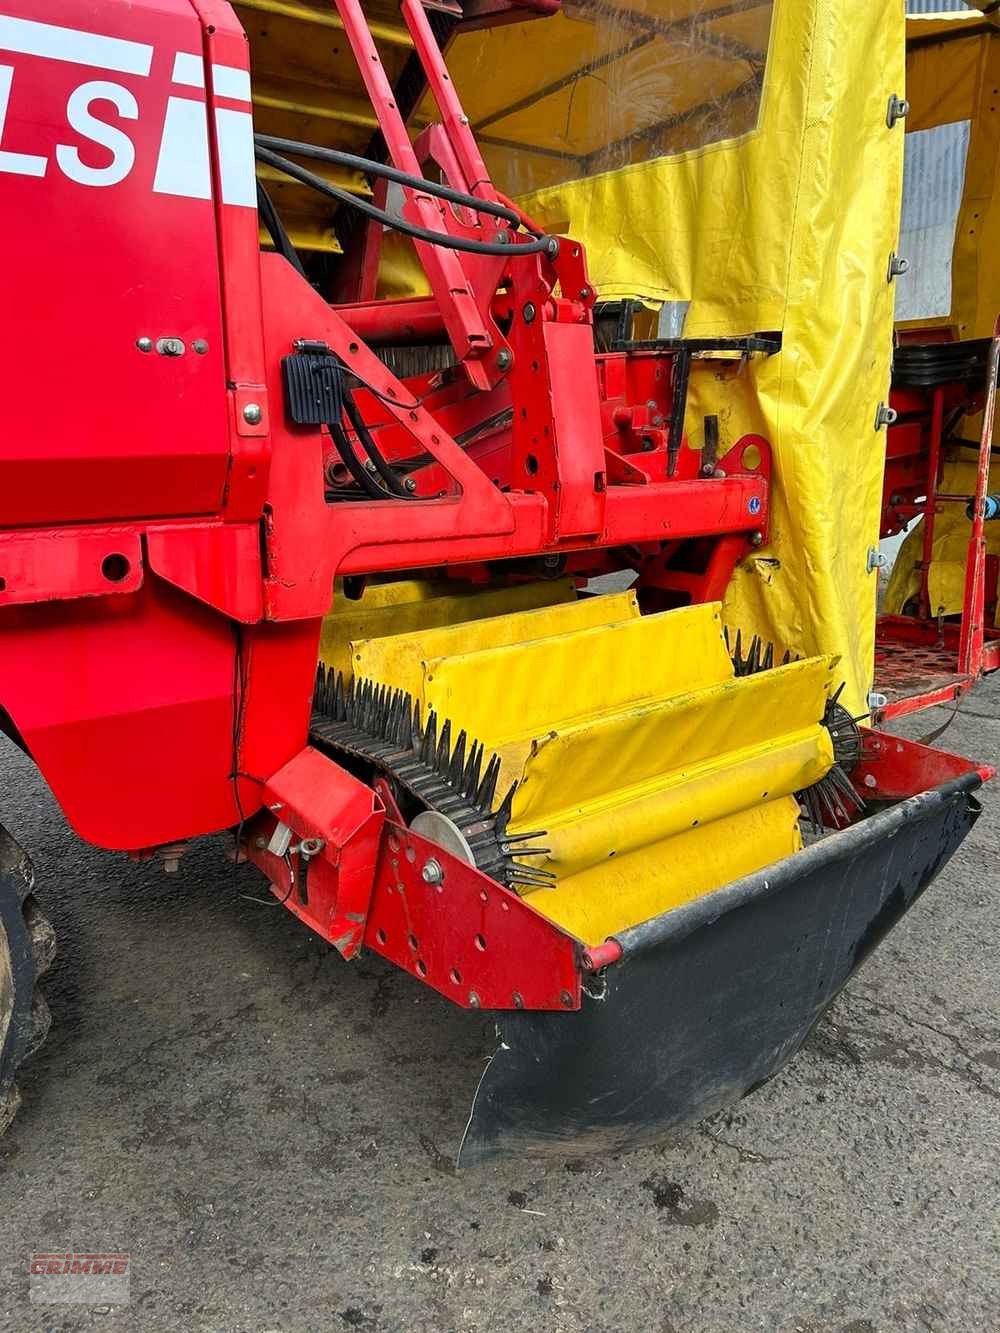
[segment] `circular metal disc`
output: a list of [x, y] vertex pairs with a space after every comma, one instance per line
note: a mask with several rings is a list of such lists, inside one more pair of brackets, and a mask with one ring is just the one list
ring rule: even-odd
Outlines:
[[436, 811], [426, 810], [415, 816], [410, 826], [416, 833], [434, 842], [455, 856], [474, 866], [475, 862], [470, 846], [462, 832], [450, 818]]

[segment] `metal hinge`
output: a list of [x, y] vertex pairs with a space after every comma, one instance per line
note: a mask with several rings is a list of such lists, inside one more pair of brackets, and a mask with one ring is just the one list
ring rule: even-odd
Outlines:
[[877, 409], [875, 417], [875, 430], [878, 431], [885, 427], [895, 424], [898, 417], [897, 411], [884, 402], [880, 402]]
[[889, 96], [886, 119], [887, 128], [893, 128], [898, 121], [906, 117], [909, 112], [910, 106], [908, 101], [894, 93]]

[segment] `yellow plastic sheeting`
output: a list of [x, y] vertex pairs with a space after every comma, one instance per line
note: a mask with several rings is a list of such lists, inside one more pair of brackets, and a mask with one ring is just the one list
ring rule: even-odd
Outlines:
[[[779, 330], [784, 350], [769, 360], [757, 359], [735, 379], [709, 368], [694, 373], [686, 427], [697, 446], [704, 413], [718, 413], [724, 449], [750, 430], [771, 439], [776, 459], [770, 541], [738, 570], [724, 603], [726, 620], [803, 654], [841, 654], [848, 707], [862, 710], [872, 676], [876, 582], [867, 569], [868, 548], [877, 545], [885, 439], [875, 428], [876, 408], [888, 395], [894, 290], [886, 280], [887, 257], [897, 247], [904, 126], [886, 126], [888, 96], [905, 90], [903, 6], [858, 4], [853, 0], [774, 0], [759, 116], [741, 120], [733, 107], [732, 137], [700, 149], [656, 157], [594, 174], [594, 158], [579, 178], [518, 196], [526, 210], [584, 242], [599, 297], [691, 301], [684, 334], [708, 336]], [[553, 19], [456, 39], [448, 55], [474, 125], [489, 117], [508, 75], [540, 89], [553, 79]], [[517, 42], [516, 68], [494, 63], [502, 78], [462, 77], [488, 67], [487, 53]], [[532, 126], [519, 120], [518, 131], [541, 142], [558, 128], [539, 109]], [[706, 54], [690, 46], [685, 55], [696, 71]], [[503, 161], [486, 142], [503, 189]], [[480, 129], [483, 136], [501, 137], [495, 122]]]
[[906, 131], [911, 133], [973, 117], [978, 95], [982, 50], [976, 34], [985, 26], [982, 14], [957, 11], [947, 16], [915, 16], [908, 19], [906, 26], [907, 54], [907, 97], [910, 107], [906, 120]]
[[533, 907], [587, 944], [596, 944], [640, 921], [645, 921], [787, 856], [800, 847], [797, 802], [788, 798], [738, 812], [709, 826], [690, 829], [666, 842], [655, 843], [624, 856], [606, 860], [568, 879], [558, 881], [552, 889], [538, 889], [527, 896]]
[[732, 667], [722, 642], [717, 615], [698, 614], [702, 608], [675, 613], [671, 618], [648, 617], [613, 622], [610, 618], [601, 626], [580, 627], [543, 640], [516, 642], [428, 662], [423, 684], [425, 701], [442, 717], [451, 717], [477, 738], [488, 737], [505, 762], [509, 781], [523, 778], [522, 763], [531, 747], [546, 744], [538, 740], [583, 718], [588, 729], [599, 716], [617, 716], [620, 709], [639, 700], [649, 700], [731, 679]]
[[[525, 612], [354, 645], [356, 675], [412, 693], [425, 719], [432, 710], [456, 741], [460, 730], [500, 758], [499, 796], [515, 784], [509, 829], [514, 836], [543, 828], [549, 853], [543, 865], [554, 873], [559, 889], [533, 895], [536, 908], [593, 943], [609, 923], [631, 924], [799, 849], [794, 792], [823, 778], [833, 763], [832, 742], [820, 719], [835, 680], [835, 659], [814, 658], [745, 678], [735, 678], [722, 633], [720, 606], [714, 603], [637, 618], [631, 594], [616, 594], [544, 610]], [[678, 871], [677, 839], [694, 859]], [[746, 831], [751, 840], [734, 844], [734, 835]], [[627, 884], [616, 867], [628, 864]], [[775, 813], [752, 813], [774, 805]]]
[[[931, 615], [961, 615], [963, 608], [966, 560], [971, 527], [963, 505], [947, 503], [936, 516], [930, 569], [928, 575], [928, 590]], [[922, 560], [924, 527], [922, 519], [908, 533], [898, 552], [886, 591], [883, 608], [887, 614], [903, 614], [904, 604], [919, 593], [919, 573], [916, 566]], [[976, 467], [974, 463], [947, 463], [942, 471], [941, 492], [974, 495], [976, 484]], [[1000, 555], [1000, 524], [986, 523], [984, 529], [988, 555]], [[1000, 476], [995, 473], [993, 490], [1000, 488]], [[992, 601], [995, 590], [987, 588], [986, 601]]]
[[[388, 682], [418, 698], [426, 698], [430, 684], [436, 682], [435, 705], [444, 717], [450, 716], [447, 697], [448, 661], [461, 661], [470, 653], [482, 654], [486, 649], [503, 654], [509, 644], [528, 645], [542, 652], [531, 656], [538, 686], [556, 681], [555, 688], [562, 689], [557, 667], [547, 656], [550, 642], [557, 636], [619, 622], [628, 623], [640, 617], [635, 593], [625, 592], [598, 598], [586, 598], [514, 614], [501, 614], [490, 618], [404, 633], [392, 633], [389, 637], [357, 641], [351, 645], [354, 674], [360, 678]], [[492, 702], [484, 698], [483, 707], [488, 711]], [[464, 722], [475, 735], [476, 727]], [[518, 655], [513, 653], [515, 668]]]
[[[511, 24], [455, 40], [448, 53], [452, 77], [466, 103], [489, 169], [507, 192], [522, 195], [533, 189], [612, 170], [668, 152], [702, 146], [750, 130], [756, 122], [771, 16], [771, 0], [735, 7], [726, 0], [635, 0], [614, 4], [603, 0], [571, 0], [542, 24]], [[430, 102], [420, 110], [430, 116]]]
[[410, 581], [370, 585], [358, 601], [343, 597], [340, 586], [335, 592], [333, 608], [324, 620], [320, 640], [320, 660], [326, 665], [342, 672], [346, 679], [352, 675], [351, 642], [402, 634], [410, 630], [464, 623], [519, 610], [550, 606], [575, 599], [576, 589], [572, 579], [558, 579], [502, 588], [471, 589], [467, 592], [454, 592], [455, 585], [441, 585], [430, 582]]

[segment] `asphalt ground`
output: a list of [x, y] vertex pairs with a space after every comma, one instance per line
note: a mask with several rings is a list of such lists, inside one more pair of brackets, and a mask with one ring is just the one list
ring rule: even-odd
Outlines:
[[[40, 896], [58, 931], [60, 955], [46, 985], [54, 1020], [50, 1039], [23, 1078], [24, 1109], [0, 1147], [0, 1322], [5, 1329], [544, 1331], [914, 1333], [1000, 1329], [1000, 1021], [997, 998], [1000, 783], [984, 791], [984, 816], [940, 878], [842, 995], [791, 1066], [746, 1102], [655, 1149], [609, 1159], [517, 1160], [456, 1174], [451, 1160], [489, 1041], [482, 1023], [373, 957], [348, 965], [267, 898], [254, 870], [233, 871], [219, 839], [197, 845], [173, 877], [78, 844], [28, 760], [6, 745], [0, 755], [1, 817], [34, 855]], [[130, 1252], [131, 1304], [97, 1307], [28, 1303], [28, 1256], [36, 1251]], [[1000, 678], [968, 698], [940, 745], [1000, 765]], [[931, 730], [946, 714], [924, 713], [908, 730]]]

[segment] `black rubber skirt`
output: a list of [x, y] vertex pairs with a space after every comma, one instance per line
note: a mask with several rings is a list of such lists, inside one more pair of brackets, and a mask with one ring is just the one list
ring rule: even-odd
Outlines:
[[733, 1104], [778, 1072], [797, 1051], [837, 993], [935, 878], [975, 823], [980, 808], [973, 794], [982, 780], [975, 771], [871, 815], [850, 828], [830, 834], [799, 853], [617, 936], [623, 958], [608, 968], [579, 1012], [506, 1014], [497, 1017], [501, 1044], [481, 1079], [459, 1156], [459, 1165], [472, 1165], [498, 1155], [612, 1153], [659, 1142], [670, 1132]]

